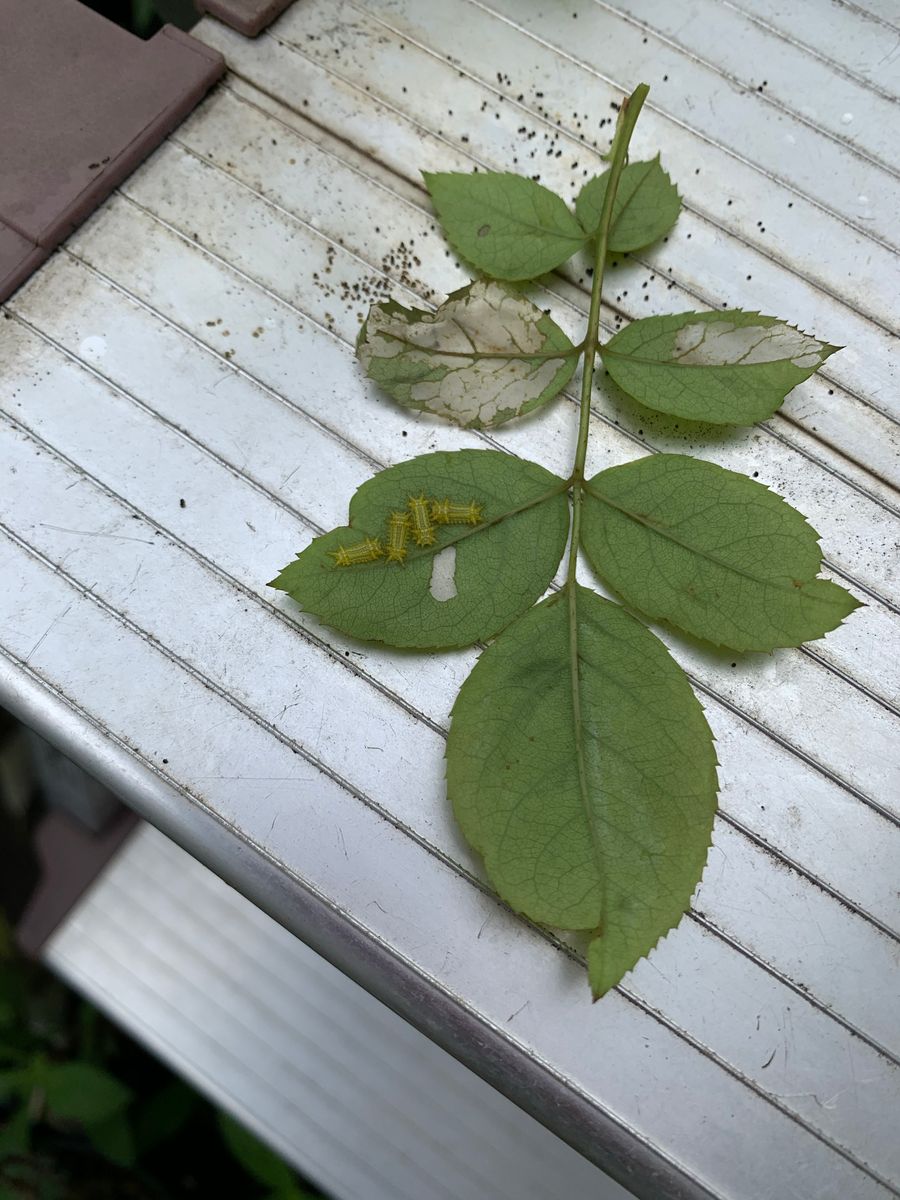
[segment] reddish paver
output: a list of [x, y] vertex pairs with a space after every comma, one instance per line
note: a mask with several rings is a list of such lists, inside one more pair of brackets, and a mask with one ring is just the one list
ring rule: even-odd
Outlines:
[[74, 0], [0, 0], [0, 105], [4, 116], [0, 128], [0, 301], [6, 298], [92, 210], [141, 162], [192, 109], [225, 69], [220, 54], [170, 25], [145, 42]]
[[196, 0], [197, 6], [201, 12], [206, 12], [248, 37], [255, 37], [288, 7], [292, 0]]

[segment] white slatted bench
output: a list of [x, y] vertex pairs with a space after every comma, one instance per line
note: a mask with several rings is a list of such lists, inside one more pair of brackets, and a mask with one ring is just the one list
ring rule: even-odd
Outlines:
[[[876, 1200], [900, 1187], [898, 944], [898, 433], [896, 319], [898, 13], [890, 0], [773, 1], [443, 0], [301, 0], [254, 42], [207, 18], [196, 34], [224, 54], [231, 70], [218, 90], [5, 307], [0, 329], [0, 556], [0, 700], [111, 785], [153, 824], [641, 1197]], [[758, 476], [807, 515], [826, 545], [828, 571], [867, 604], [836, 632], [804, 649], [732, 660], [662, 634], [694, 681], [719, 744], [723, 786], [712, 854], [692, 911], [658, 950], [594, 1007], [578, 962], [495, 900], [444, 804], [442, 753], [450, 703], [476, 652], [410, 657], [343, 640], [264, 585], [317, 531], [342, 523], [350, 493], [377, 468], [432, 449], [495, 445], [566, 473], [577, 415], [565, 401], [541, 422], [476, 436], [409, 416], [364, 382], [352, 346], [368, 302], [389, 293], [428, 304], [467, 281], [432, 220], [420, 170], [518, 169], [565, 193], [601, 167], [597, 120], [639, 80], [653, 88], [632, 145], [634, 158], [661, 151], [686, 205], [669, 241], [610, 272], [625, 317], [731, 304], [773, 312], [846, 347], [762, 426], [697, 441], [598, 395], [591, 453], [594, 469], [657, 450], [685, 451]], [[588, 307], [583, 264], [573, 261], [541, 297], [565, 330], [581, 327]]]

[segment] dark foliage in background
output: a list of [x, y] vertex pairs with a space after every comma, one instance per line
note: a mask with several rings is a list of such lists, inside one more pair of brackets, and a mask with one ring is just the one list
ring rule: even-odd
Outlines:
[[0, 916], [0, 1200], [175, 1200], [228, 1196], [243, 1200], [310, 1200], [319, 1194], [299, 1184], [293, 1172], [255, 1138], [215, 1109], [39, 965], [25, 961], [15, 953], [6, 919]]
[[0, 708], [0, 1200], [245, 1200], [310, 1200], [319, 1193], [298, 1183], [295, 1173], [250, 1134], [210, 1105], [43, 967], [22, 957], [14, 946], [12, 930], [39, 876], [31, 836], [47, 810], [20, 726]]
[[91, 8], [143, 38], [151, 37], [164, 23], [170, 23], [184, 30], [189, 30], [199, 17], [191, 0], [82, 0]]

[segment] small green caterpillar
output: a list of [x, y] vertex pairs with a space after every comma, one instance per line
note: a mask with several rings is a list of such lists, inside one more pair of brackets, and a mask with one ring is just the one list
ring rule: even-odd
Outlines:
[[433, 500], [431, 504], [431, 519], [437, 524], [461, 524], [478, 525], [483, 519], [483, 506], [473, 501], [465, 505], [455, 504], [446, 498], [442, 500]]
[[388, 525], [388, 533], [386, 561], [403, 563], [406, 558], [407, 554], [406, 544], [411, 526], [411, 519], [408, 513], [395, 511], [390, 514]]
[[410, 497], [408, 503], [412, 521], [412, 531], [414, 540], [419, 547], [432, 546], [435, 542], [434, 526], [430, 517], [428, 499], [423, 495], [416, 497]]
[[336, 567], [344, 567], [371, 562], [383, 557], [384, 553], [380, 539], [367, 537], [362, 541], [349, 547], [339, 546], [337, 550], [328, 552], [330, 556], [334, 558]]

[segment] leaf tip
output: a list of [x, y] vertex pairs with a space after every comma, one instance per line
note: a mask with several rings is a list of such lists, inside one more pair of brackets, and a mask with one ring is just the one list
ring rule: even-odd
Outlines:
[[847, 611], [838, 624], [838, 626], [843, 625], [852, 614], [859, 609], [869, 607], [865, 601], [859, 599], [847, 590], [845, 589], [848, 598], [847, 607]]
[[429, 192], [433, 196], [433, 186], [441, 181], [449, 178], [455, 175], [462, 175], [466, 173], [462, 172], [451, 172], [429, 171], [422, 170], [421, 174]]
[[619, 947], [619, 953], [615, 952], [610, 931], [604, 932], [599, 928], [589, 943], [587, 956], [588, 976], [592, 999], [594, 1004], [616, 986], [621, 979], [635, 964], [637, 957], [632, 953], [623, 955], [622, 951], [625, 947]]

